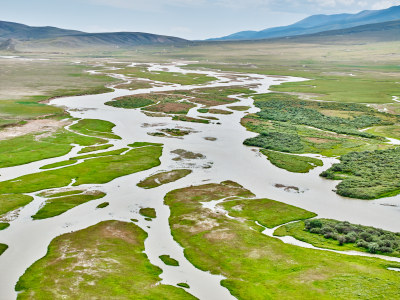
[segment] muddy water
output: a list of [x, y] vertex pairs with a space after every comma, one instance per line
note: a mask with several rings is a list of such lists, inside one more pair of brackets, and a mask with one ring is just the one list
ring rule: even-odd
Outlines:
[[[132, 91], [118, 89], [111, 93], [99, 95], [73, 97], [54, 99], [51, 104], [67, 107], [72, 116], [79, 118], [94, 118], [110, 121], [116, 124], [114, 132], [123, 138], [119, 141], [115, 141], [114, 145], [119, 148], [136, 141], [158, 142], [165, 144], [160, 166], [150, 170], [122, 177], [103, 185], [91, 185], [87, 187], [107, 192], [107, 196], [103, 199], [89, 202], [51, 219], [32, 221], [30, 216], [36, 213], [44, 199], [36, 196], [34, 201], [21, 210], [18, 218], [13, 221], [8, 229], [0, 232], [0, 242], [11, 246], [0, 258], [0, 269], [8, 271], [0, 274], [1, 299], [12, 299], [16, 297], [14, 286], [18, 279], [31, 264], [45, 255], [48, 245], [53, 238], [61, 234], [85, 228], [105, 220], [117, 220], [128, 221], [133, 218], [139, 220], [138, 225], [148, 232], [149, 237], [145, 242], [146, 252], [151, 262], [163, 270], [161, 277], [165, 284], [175, 284], [186, 281], [191, 287], [188, 292], [201, 299], [229, 299], [233, 298], [226, 289], [220, 286], [220, 280], [224, 277], [197, 270], [184, 257], [183, 250], [172, 238], [168, 224], [169, 210], [163, 203], [163, 197], [169, 191], [191, 185], [228, 180], [236, 181], [252, 191], [256, 196], [274, 199], [313, 211], [324, 217], [381, 227], [389, 230], [400, 231], [400, 209], [396, 206], [400, 197], [396, 197], [374, 201], [365, 201], [341, 198], [332, 191], [337, 183], [320, 178], [318, 174], [337, 161], [331, 158], [323, 158], [324, 166], [316, 168], [307, 174], [295, 174], [275, 167], [255, 149], [242, 144], [245, 139], [257, 135], [245, 130], [239, 122], [246, 112], [235, 111], [232, 115], [218, 115], [219, 121], [214, 121], [210, 124], [176, 122], [168, 118], [158, 118], [148, 117], [138, 110], [123, 109], [106, 106], [103, 103], [119, 96], [157, 91], [170, 91], [180, 89], [190, 90], [199, 86], [168, 85]], [[163, 65], [152, 64], [151, 70], [155, 71], [165, 69], [175, 72], [194, 72], [217, 77], [219, 81], [206, 85], [212, 87], [251, 84], [257, 84], [257, 92], [267, 92], [270, 85], [290, 81], [299, 81], [304, 79], [287, 77], [283, 79], [253, 74], [237, 77], [221, 72], [183, 70], [177, 64]], [[178, 181], [150, 190], [139, 189], [136, 185], [139, 181], [156, 172], [175, 168], [192, 168], [194, 173]], [[0, 171], [2, 180], [24, 174], [35, 172], [42, 165], [62, 160], [76, 154], [77, 148], [71, 153], [62, 158], [53, 159]], [[149, 136], [146, 132], [164, 128], [174, 128], [177, 126], [190, 127], [195, 132], [180, 139]], [[183, 149], [205, 155], [206, 159], [175, 161], [171, 159], [176, 156], [169, 152], [177, 149]], [[149, 223], [138, 212], [141, 207], [154, 207], [157, 212], [157, 218]], [[181, 262], [179, 267], [165, 266], [157, 256], [167, 254]], [[249, 112], [256, 112], [251, 100], [235, 95], [241, 102], [234, 105], [252, 106]], [[278, 184], [299, 187], [300, 193], [288, 192], [274, 186]], [[103, 209], [96, 209], [97, 204], [107, 201], [111, 204]], [[192, 109], [188, 115], [195, 117], [200, 115], [207, 116]], [[215, 137], [217, 141], [207, 141], [204, 137]], [[212, 168], [203, 168], [209, 164]], [[150, 123], [150, 127], [142, 125]]]

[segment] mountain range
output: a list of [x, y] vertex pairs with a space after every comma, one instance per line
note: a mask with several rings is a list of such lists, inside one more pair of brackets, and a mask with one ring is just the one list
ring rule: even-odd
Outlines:
[[315, 15], [311, 16], [289, 26], [276, 27], [258, 31], [243, 31], [219, 38], [211, 39], [223, 41], [230, 40], [250, 40], [265, 39], [312, 34], [321, 32], [345, 29], [370, 24], [379, 23], [383, 23], [391, 21], [400, 20], [400, 6], [394, 6], [387, 9], [379, 10], [366, 10], [356, 14]]
[[[364, 11], [356, 14], [314, 15], [289, 26], [271, 28], [260, 31], [244, 31], [220, 38], [210, 40], [215, 42], [239, 42], [249, 40], [257, 41], [270, 40], [277, 40], [311, 42], [357, 41], [400, 41], [400, 6], [394, 6], [388, 9]], [[176, 37], [138, 32], [124, 32], [90, 33], [74, 30], [70, 30], [47, 26], [43, 27], [34, 27], [12, 22], [0, 21], [0, 50], [9, 51], [56, 48], [71, 49], [99, 47], [104, 48], [128, 48], [137, 46], [152, 45], [180, 46], [191, 45], [195, 42]], [[209, 43], [209, 41], [197, 41], [196, 43]]]
[[4, 45], [23, 43], [32, 47], [61, 47], [72, 48], [97, 46], [128, 47], [144, 45], [173, 45], [190, 43], [189, 41], [181, 38], [140, 32], [121, 32], [99, 33], [88, 33], [80, 31], [62, 29], [54, 27], [34, 27], [12, 22], [0, 21], [0, 43]]

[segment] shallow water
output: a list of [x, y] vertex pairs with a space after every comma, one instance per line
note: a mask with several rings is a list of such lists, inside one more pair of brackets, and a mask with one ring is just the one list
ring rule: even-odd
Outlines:
[[[399, 203], [400, 197], [370, 201], [347, 199], [339, 196], [332, 191], [337, 183], [318, 176], [338, 160], [331, 158], [322, 158], [324, 166], [318, 167], [306, 174], [291, 173], [273, 166], [257, 149], [242, 145], [245, 139], [257, 135], [248, 131], [240, 125], [240, 120], [247, 112], [234, 111], [232, 115], [218, 115], [220, 124], [204, 124], [180, 122], [173, 121], [169, 118], [160, 118], [148, 117], [139, 110], [124, 109], [105, 106], [104, 102], [120, 96], [158, 91], [189, 90], [199, 86], [181, 86], [176, 84], [132, 91], [117, 89], [112, 93], [54, 99], [50, 104], [67, 107], [73, 117], [102, 119], [115, 123], [114, 133], [122, 137], [121, 141], [113, 141], [114, 147], [105, 151], [123, 147], [132, 142], [141, 141], [164, 143], [164, 148], [160, 167], [118, 178], [106, 184], [86, 186], [108, 193], [105, 198], [83, 204], [59, 216], [49, 219], [33, 221], [30, 217], [37, 212], [44, 199], [39, 197], [22, 209], [19, 215], [7, 230], [0, 231], [0, 242], [11, 246], [0, 258], [0, 269], [8, 271], [0, 274], [1, 299], [12, 299], [16, 297], [14, 286], [18, 279], [31, 264], [46, 254], [47, 246], [54, 237], [67, 232], [79, 230], [106, 220], [116, 220], [129, 221], [133, 218], [140, 220], [137, 224], [147, 232], [149, 236], [145, 243], [146, 253], [153, 264], [159, 266], [163, 271], [161, 276], [163, 284], [175, 284], [186, 281], [191, 288], [186, 290], [201, 299], [229, 299], [233, 298], [226, 289], [220, 286], [222, 276], [212, 275], [194, 268], [184, 257], [183, 250], [172, 238], [168, 224], [169, 208], [163, 204], [163, 198], [168, 191], [192, 185], [229, 180], [238, 182], [261, 198], [270, 198], [301, 207], [318, 213], [320, 217], [331, 218], [380, 227], [389, 230], [400, 231], [400, 208], [394, 205]], [[197, 73], [218, 77], [218, 82], [205, 85], [211, 87], [251, 84], [257, 84], [257, 92], [267, 92], [270, 85], [290, 81], [301, 81], [305, 79], [288, 77], [278, 78], [261, 75], [249, 74], [232, 79], [232, 73], [184, 70], [177, 64], [160, 65], [152, 64], [150, 69], [156, 71], [165, 68], [172, 72]], [[194, 172], [183, 179], [152, 189], [142, 189], [136, 186], [138, 182], [157, 171], [170, 170], [175, 168], [191, 168]], [[66, 156], [6, 169], [0, 169], [0, 180], [10, 179], [23, 174], [37, 172], [40, 166], [64, 160], [76, 154], [79, 150], [77, 146], [73, 151]], [[149, 136], [147, 132], [163, 128], [173, 128], [178, 126], [189, 127], [195, 132], [180, 139]], [[173, 161], [174, 155], [169, 152], [178, 149], [183, 149], [205, 155], [205, 159]], [[147, 222], [138, 212], [141, 207], [154, 207], [157, 212], [157, 219]], [[165, 266], [157, 256], [167, 254], [181, 262], [179, 267]], [[251, 106], [250, 112], [256, 112], [251, 99], [236, 96], [240, 101], [237, 105]], [[299, 187], [300, 193], [288, 192], [274, 186], [278, 184]], [[96, 210], [96, 206], [105, 201], [111, 203], [108, 207]], [[206, 116], [192, 109], [188, 115], [193, 117]], [[217, 141], [206, 141], [204, 137], [216, 137]], [[143, 127], [144, 122], [154, 127]], [[203, 167], [211, 163], [212, 167], [207, 169]], [[223, 105], [217, 108], [223, 108], [229, 105]]]

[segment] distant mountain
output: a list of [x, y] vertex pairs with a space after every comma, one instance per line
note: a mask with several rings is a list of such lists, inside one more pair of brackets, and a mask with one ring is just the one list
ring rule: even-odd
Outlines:
[[20, 40], [34, 40], [39, 39], [52, 38], [69, 35], [81, 34], [83, 32], [72, 30], [67, 30], [49, 26], [43, 27], [33, 27], [22, 24], [4, 21], [0, 21], [0, 39], [11, 39], [9, 38]]
[[338, 41], [367, 42], [400, 41], [400, 20], [395, 21], [370, 24], [344, 29], [326, 31], [312, 34], [295, 36], [271, 39], [272, 41], [276, 40], [277, 41], [283, 40], [297, 42], [317, 42], [334, 43]]
[[40, 48], [76, 48], [99, 47], [128, 47], [144, 45], [177, 45], [190, 43], [189, 41], [180, 38], [139, 32], [122, 32], [100, 33], [89, 33], [78, 31], [61, 29], [54, 27], [33, 27], [16, 23], [0, 21], [0, 50], [14, 51], [19, 49]]
[[142, 45], [165, 44], [179, 44], [188, 43], [188, 41], [180, 38], [139, 32], [117, 32], [113, 33], [88, 33], [69, 36], [58, 37], [49, 41], [42, 41], [47, 43], [56, 45], [57, 44], [71, 47], [102, 46], [114, 46], [125, 47]]
[[288, 26], [270, 28], [260, 31], [244, 31], [220, 38], [212, 39], [210, 40], [249, 40], [275, 38], [309, 34], [334, 30], [338, 30], [369, 24], [400, 20], [400, 6], [394, 6], [390, 8], [382, 10], [368, 10], [355, 14], [318, 15], [314, 15]]

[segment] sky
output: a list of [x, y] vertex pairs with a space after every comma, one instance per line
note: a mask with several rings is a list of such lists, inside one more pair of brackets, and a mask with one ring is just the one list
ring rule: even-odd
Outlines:
[[90, 32], [108, 32], [121, 31], [144, 32], [175, 36], [190, 39], [203, 39], [223, 36], [243, 30], [260, 30], [272, 27], [292, 24], [310, 15], [319, 14], [353, 13], [369, 9], [381, 9], [400, 4], [400, 0], [139, 0], [1, 0], [0, 20], [21, 23], [33, 26], [53, 26]]

